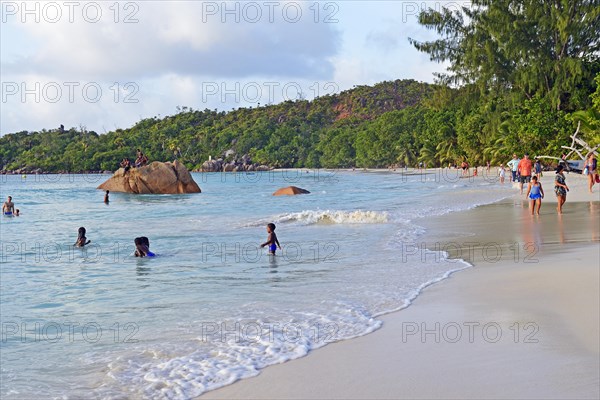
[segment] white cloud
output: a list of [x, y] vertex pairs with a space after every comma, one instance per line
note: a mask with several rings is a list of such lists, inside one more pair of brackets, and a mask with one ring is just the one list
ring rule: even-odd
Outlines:
[[[401, 7], [402, 2], [356, 2], [322, 3], [289, 1], [283, 2], [94, 2], [102, 6], [102, 18], [96, 23], [86, 22], [80, 9], [73, 14], [74, 22], [69, 23], [66, 12], [58, 23], [22, 21], [20, 15], [3, 15], [7, 21], [1, 24], [0, 48], [3, 85], [18, 85], [18, 93], [4, 97], [0, 117], [0, 135], [14, 131], [49, 129], [63, 124], [67, 127], [83, 125], [98, 132], [128, 127], [143, 118], [173, 114], [176, 106], [225, 110], [241, 107], [263, 105], [295, 98], [299, 89], [306, 98], [387, 80], [409, 78], [432, 82], [432, 72], [443, 70], [442, 66], [432, 63], [408, 44], [407, 37], [428, 38], [432, 35], [413, 20], [403, 22], [406, 13]], [[35, 102], [31, 93], [22, 101], [22, 85], [31, 92], [37, 83], [43, 90], [58, 85], [64, 91], [59, 102], [50, 101], [40, 92], [41, 101]], [[88, 101], [83, 90], [87, 84], [92, 96], [96, 85], [103, 92], [97, 102]], [[75, 82], [73, 102], [68, 99], [70, 82]], [[300, 3], [303, 7], [298, 21], [291, 22]], [[127, 16], [137, 19], [138, 23], [123, 23]], [[335, 23], [322, 23], [326, 17], [332, 17]], [[120, 11], [116, 23], [115, 3]], [[317, 15], [316, 3], [321, 7]], [[269, 10], [267, 4], [276, 4]]]
[[227, 14], [206, 15], [205, 2], [157, 2], [139, 3], [139, 10], [135, 15], [139, 23], [115, 23], [111, 3], [102, 3], [103, 16], [97, 23], [90, 23], [81, 17], [70, 23], [65, 19], [53, 24], [43, 20], [39, 23], [21, 23], [9, 19], [8, 23], [14, 25], [42, 45], [36, 53], [23, 54], [22, 58], [2, 63], [3, 70], [8, 73], [26, 72], [57, 76], [67, 79], [96, 79], [138, 76], [155, 76], [172, 73], [241, 77], [263, 73], [281, 76], [321, 76], [331, 74], [332, 68], [326, 59], [337, 51], [337, 33], [331, 25], [313, 23], [308, 16], [294, 23], [288, 22], [281, 15], [270, 22], [266, 15], [256, 23], [251, 23], [253, 16], [244, 15], [240, 6], [239, 22], [235, 22], [236, 18]]

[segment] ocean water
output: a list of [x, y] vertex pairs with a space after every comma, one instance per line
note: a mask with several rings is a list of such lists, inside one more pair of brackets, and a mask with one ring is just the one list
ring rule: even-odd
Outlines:
[[[193, 174], [203, 193], [184, 195], [135, 195], [112, 193], [110, 205], [103, 204], [103, 192], [94, 189], [107, 175], [72, 175], [0, 176], [0, 197], [11, 195], [22, 216], [0, 218], [0, 267], [1, 379], [0, 398], [119, 398], [186, 399], [259, 373], [263, 367], [303, 356], [328, 343], [366, 334], [380, 328], [379, 315], [406, 307], [426, 286], [470, 265], [414, 246], [428, 232], [418, 224], [421, 220], [494, 202], [513, 194], [510, 185], [500, 186], [490, 178], [459, 179], [455, 171], [410, 175], [383, 172], [296, 170], [246, 174]], [[258, 245], [267, 239], [266, 224], [273, 221], [282, 247], [274, 258]], [[134, 258], [133, 238], [146, 235], [157, 258]], [[311, 195], [272, 197], [277, 188], [294, 185], [311, 190]], [[85, 226], [91, 244], [82, 249], [73, 248], [79, 226]]]

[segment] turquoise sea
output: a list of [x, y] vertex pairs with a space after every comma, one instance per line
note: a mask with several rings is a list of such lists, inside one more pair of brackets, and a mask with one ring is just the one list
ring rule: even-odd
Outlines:
[[[331, 342], [366, 334], [380, 327], [379, 315], [408, 306], [422, 288], [468, 266], [466, 261], [447, 259], [443, 253], [423, 255], [427, 250], [414, 251], [414, 244], [428, 234], [418, 221], [498, 201], [514, 193], [510, 185], [500, 186], [493, 178], [459, 179], [457, 170], [439, 171], [432, 174], [353, 171], [295, 170], [259, 173], [193, 174], [203, 193], [184, 195], [138, 195], [111, 193], [110, 204], [103, 204], [103, 192], [95, 189], [108, 175], [56, 175], [0, 176], [0, 197], [11, 195], [22, 216], [0, 218], [0, 248], [1, 398], [156, 398], [185, 399], [259, 373], [261, 368], [302, 356]], [[267, 239], [266, 223], [273, 222], [283, 248], [274, 258], [258, 245]], [[133, 238], [146, 235], [157, 258], [134, 258]], [[274, 190], [291, 184], [310, 190], [310, 195], [273, 197]], [[83, 249], [73, 248], [79, 226], [85, 227], [91, 244]]]

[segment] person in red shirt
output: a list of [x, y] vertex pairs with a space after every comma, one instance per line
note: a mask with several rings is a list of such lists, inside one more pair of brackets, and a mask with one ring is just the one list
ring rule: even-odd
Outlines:
[[532, 161], [529, 158], [528, 154], [525, 154], [523, 159], [519, 161], [517, 169], [519, 173], [520, 177], [520, 193], [523, 194], [523, 183], [529, 183], [531, 180], [533, 165]]

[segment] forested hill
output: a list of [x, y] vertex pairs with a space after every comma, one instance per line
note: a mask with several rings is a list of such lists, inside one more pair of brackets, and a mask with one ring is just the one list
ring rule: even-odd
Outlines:
[[354, 129], [369, 123], [390, 112], [420, 105], [423, 99], [431, 97], [434, 91], [433, 86], [411, 80], [397, 80], [369, 86], [359, 86], [335, 95], [319, 97], [312, 101], [300, 100], [253, 108], [241, 108], [227, 112], [209, 110], [199, 111], [187, 107], [179, 108], [177, 114], [160, 119], [155, 117], [142, 120], [132, 127], [101, 134], [80, 128], [44, 130], [40, 132], [20, 132], [0, 137], [0, 159], [3, 170], [14, 170], [23, 168], [48, 172], [69, 171], [115, 170], [123, 157], [133, 157], [136, 148], [140, 148], [153, 160], [167, 161], [177, 158], [191, 168], [197, 168], [210, 156], [217, 159], [230, 149], [229, 159], [247, 154], [255, 161], [277, 167], [292, 167], [347, 166], [354, 165], [354, 150], [341, 148], [352, 153], [328, 160], [336, 151], [336, 144], [331, 142], [340, 130]]
[[336, 95], [324, 96], [311, 101], [301, 100], [254, 108], [242, 108], [228, 112], [208, 110], [199, 111], [183, 106], [177, 114], [161, 118], [147, 118], [127, 129], [121, 129], [101, 135], [82, 128], [8, 134], [0, 138], [0, 160], [4, 171], [18, 170], [52, 172], [73, 172], [115, 170], [122, 158], [134, 156], [137, 148], [143, 149], [151, 161], [168, 161], [177, 158], [191, 169], [198, 169], [209, 156], [235, 162], [248, 154], [253, 162], [278, 167], [340, 168], [355, 167], [385, 167], [396, 164], [413, 166], [421, 161], [430, 166], [442, 166], [467, 160], [473, 165], [490, 161], [495, 164], [509, 160], [512, 152], [554, 155], [562, 154], [561, 146], [570, 143], [569, 135], [574, 132], [578, 122], [582, 122], [582, 137], [593, 145], [600, 142], [600, 125], [597, 111], [600, 107], [600, 73], [588, 85], [580, 88], [580, 102], [569, 111], [555, 109], [550, 96], [520, 96], [518, 92], [510, 91], [503, 93], [483, 92], [473, 84], [454, 89], [406, 80], [380, 83], [374, 86], [360, 86]]

